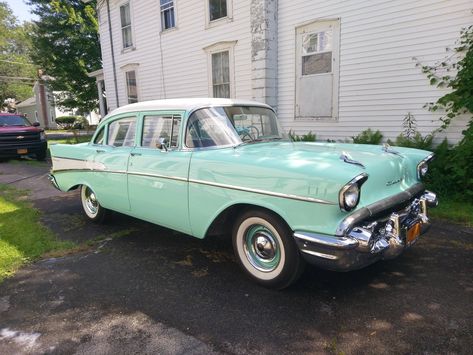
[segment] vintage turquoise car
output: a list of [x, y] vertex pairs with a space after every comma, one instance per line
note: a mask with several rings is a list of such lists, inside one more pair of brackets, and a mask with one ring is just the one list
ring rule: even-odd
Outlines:
[[331, 270], [347, 271], [361, 268], [381, 259], [395, 258], [429, 228], [428, 207], [437, 206], [436, 194], [426, 191], [422, 181], [433, 155], [427, 151], [397, 147], [330, 143], [292, 142], [283, 134], [273, 109], [267, 105], [250, 101], [222, 99], [173, 99], [137, 103], [118, 108], [102, 120], [90, 142], [74, 145], [52, 145], [51, 150], [53, 167], [50, 178], [55, 187], [65, 192], [79, 188], [84, 213], [91, 221], [102, 221], [108, 210], [114, 210], [200, 238], [215, 234], [221, 235], [231, 231], [236, 258], [249, 276], [266, 287], [283, 288], [296, 281], [306, 262]]

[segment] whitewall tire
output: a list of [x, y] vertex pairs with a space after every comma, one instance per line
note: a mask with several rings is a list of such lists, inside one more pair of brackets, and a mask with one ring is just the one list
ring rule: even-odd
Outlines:
[[80, 192], [82, 205], [85, 214], [89, 220], [99, 223], [103, 222], [107, 214], [107, 210], [101, 206], [97, 199], [96, 195], [92, 189], [86, 185], [82, 185], [81, 188], [81, 194]]
[[234, 251], [237, 259], [242, 268], [251, 278], [264, 286], [279, 289], [285, 288], [297, 280], [303, 270], [304, 262], [300, 256], [299, 251], [292, 237], [292, 234], [286, 223], [277, 216], [264, 210], [258, 209], [254, 209], [245, 212], [238, 217], [235, 223], [232, 236]]

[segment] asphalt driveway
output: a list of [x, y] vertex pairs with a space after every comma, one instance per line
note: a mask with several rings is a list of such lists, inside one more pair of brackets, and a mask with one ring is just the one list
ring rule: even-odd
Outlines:
[[435, 223], [431, 231], [410, 250], [396, 260], [378, 263], [359, 272], [335, 273], [308, 267], [301, 280], [291, 288], [283, 291], [273, 291], [262, 288], [247, 280], [234, 261], [230, 239], [223, 237], [199, 240], [144, 222], [115, 213], [106, 225], [92, 225], [83, 217], [77, 192], [61, 193], [50, 186], [45, 174], [49, 168], [47, 164], [28, 164], [24, 162], [0, 163], [0, 182], [32, 190], [31, 199], [42, 212], [42, 221], [60, 237], [81, 243], [91, 240], [98, 241], [87, 251], [41, 261], [26, 267], [0, 285], [0, 353], [160, 353], [164, 354], [189, 353], [291, 353], [378, 354], [382, 353], [469, 354], [473, 346], [473, 230], [445, 223]]

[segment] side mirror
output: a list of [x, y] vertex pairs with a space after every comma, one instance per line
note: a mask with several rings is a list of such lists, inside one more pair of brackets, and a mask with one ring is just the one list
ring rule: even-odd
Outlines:
[[167, 148], [168, 140], [169, 139], [162, 137], [159, 138], [159, 143], [156, 145], [158, 149], [160, 149], [164, 151], [168, 151], [168, 146]]
[[37, 127], [41, 126], [40, 125], [40, 123], [38, 122], [34, 122], [32, 125], [32, 126]]

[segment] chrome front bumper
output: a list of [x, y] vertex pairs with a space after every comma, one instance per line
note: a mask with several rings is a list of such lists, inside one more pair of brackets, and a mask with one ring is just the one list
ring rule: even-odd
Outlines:
[[411, 238], [425, 233], [431, 225], [427, 213], [428, 207], [436, 207], [438, 203], [436, 195], [428, 191], [424, 191], [423, 184], [417, 184], [404, 192], [361, 209], [357, 211], [342, 221], [335, 235], [325, 235], [307, 232], [296, 231], [293, 236], [303, 256], [308, 262], [330, 270], [347, 271], [359, 269], [381, 259], [391, 259], [396, 257], [417, 241], [417, 238]]

